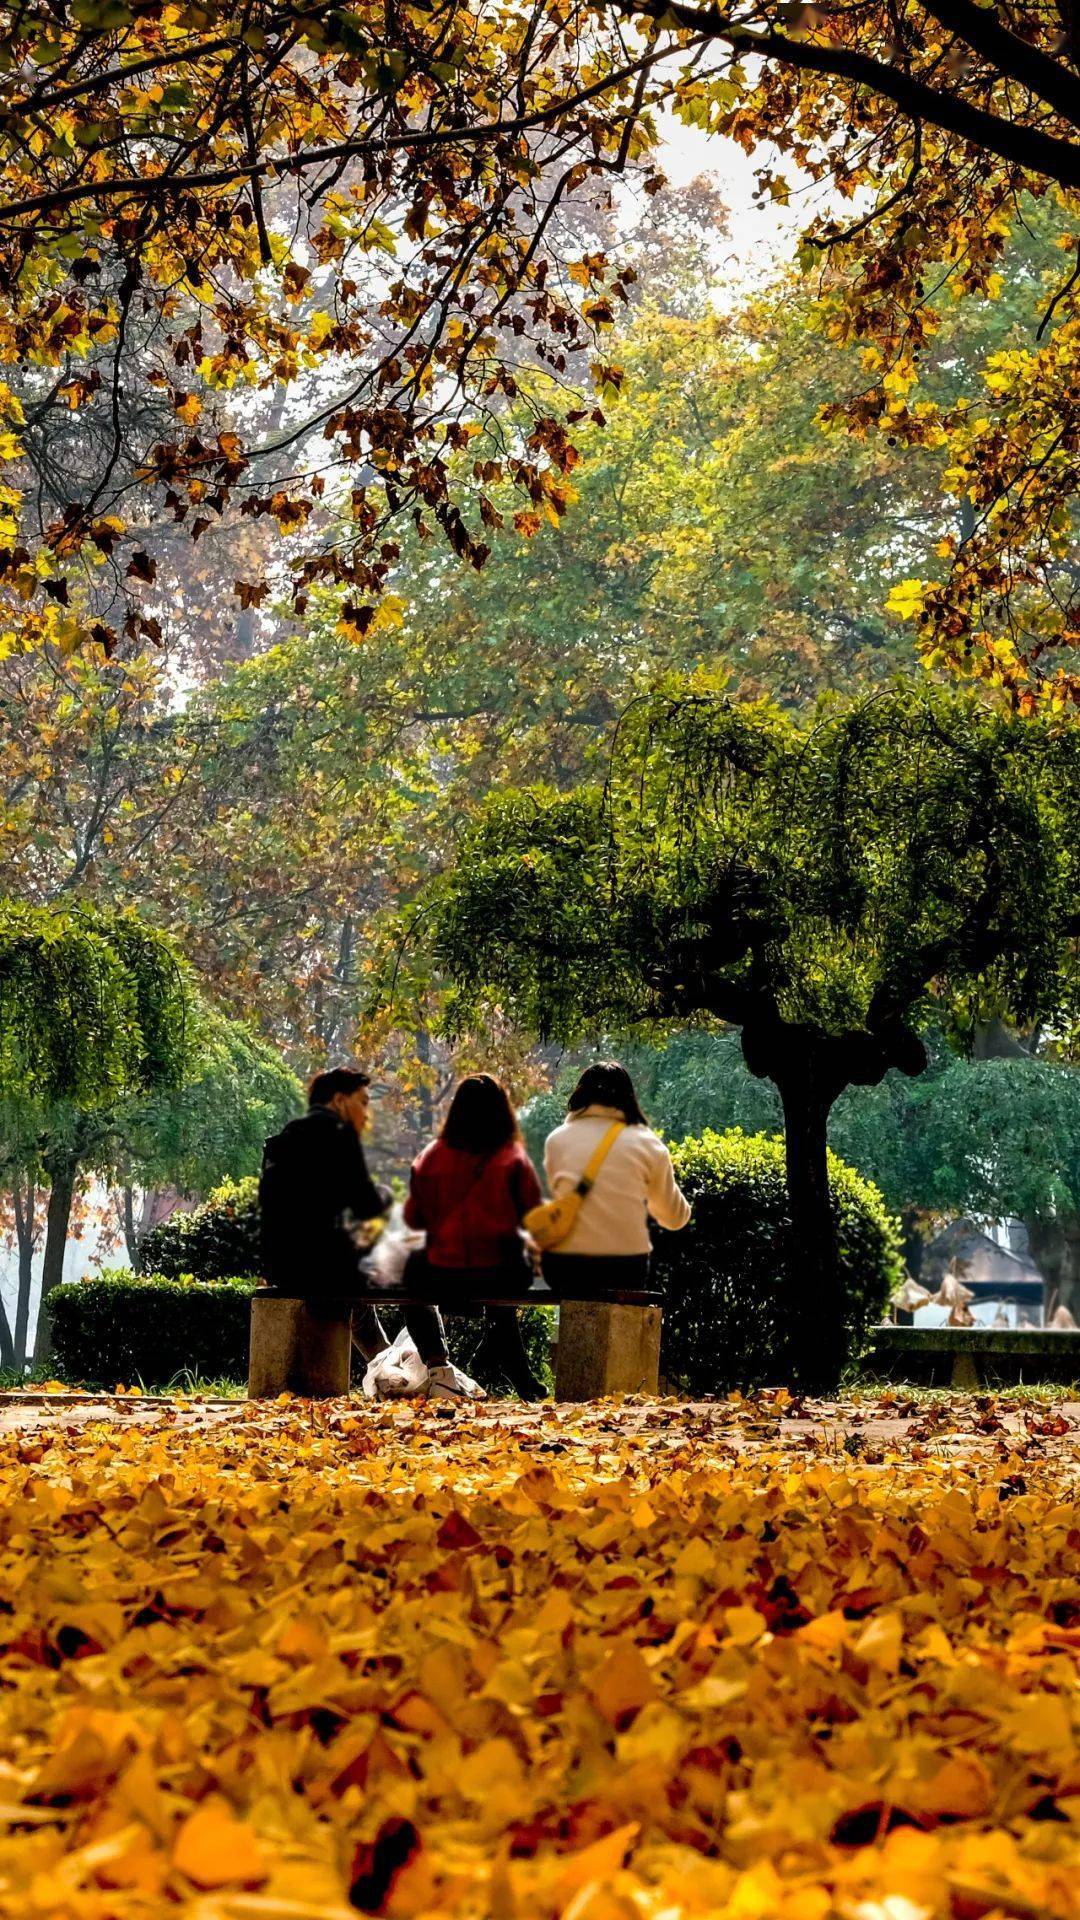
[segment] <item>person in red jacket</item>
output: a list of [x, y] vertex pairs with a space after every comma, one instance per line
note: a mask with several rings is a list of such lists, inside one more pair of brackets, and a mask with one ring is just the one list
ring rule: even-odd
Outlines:
[[[532, 1278], [521, 1232], [522, 1217], [542, 1199], [539, 1179], [522, 1143], [514, 1110], [504, 1087], [489, 1073], [464, 1078], [456, 1089], [440, 1134], [414, 1161], [404, 1216], [407, 1225], [426, 1234], [426, 1263], [440, 1303], [453, 1312], [455, 1300], [489, 1292], [522, 1291]], [[544, 1398], [544, 1388], [532, 1372], [513, 1305], [485, 1307], [486, 1343], [491, 1359], [524, 1400]], [[430, 1365], [438, 1359], [424, 1355]]]

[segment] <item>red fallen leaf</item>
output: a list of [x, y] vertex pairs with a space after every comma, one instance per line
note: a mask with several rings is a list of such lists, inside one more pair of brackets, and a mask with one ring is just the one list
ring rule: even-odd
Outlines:
[[787, 1576], [781, 1574], [774, 1581], [768, 1591], [755, 1598], [754, 1603], [763, 1614], [770, 1632], [782, 1634], [793, 1631], [806, 1624], [813, 1616], [802, 1602]]
[[917, 1827], [924, 1824], [903, 1808], [879, 1800], [865, 1803], [840, 1815], [834, 1824], [829, 1837], [833, 1844], [846, 1847], [863, 1847], [876, 1843], [896, 1827]]
[[464, 1516], [454, 1509], [442, 1523], [436, 1536], [437, 1545], [444, 1550], [457, 1551], [470, 1551], [481, 1545], [481, 1536]]
[[1037, 1419], [1025, 1414], [1025, 1426], [1029, 1434], [1040, 1437], [1060, 1437], [1072, 1431], [1071, 1423], [1058, 1413], [1041, 1419]]
[[394, 1817], [384, 1822], [374, 1842], [360, 1845], [355, 1854], [350, 1875], [349, 1902], [358, 1911], [373, 1914], [381, 1913], [398, 1875], [421, 1851], [421, 1839], [415, 1826], [409, 1819]]

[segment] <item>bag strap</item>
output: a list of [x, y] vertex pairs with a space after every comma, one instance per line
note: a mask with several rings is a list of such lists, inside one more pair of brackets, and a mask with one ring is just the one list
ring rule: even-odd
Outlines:
[[626, 1122], [616, 1121], [609, 1127], [590, 1158], [575, 1190], [583, 1197], [590, 1191], [595, 1182], [599, 1172], [618, 1136], [624, 1129]]

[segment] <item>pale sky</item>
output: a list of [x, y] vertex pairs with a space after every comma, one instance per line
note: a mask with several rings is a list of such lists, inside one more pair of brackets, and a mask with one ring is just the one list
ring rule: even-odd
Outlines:
[[[823, 191], [807, 182], [804, 191], [796, 191], [786, 208], [770, 200], [755, 201], [755, 168], [768, 159], [770, 150], [764, 145], [753, 159], [731, 140], [684, 125], [668, 112], [658, 117], [664, 141], [660, 154], [661, 165], [673, 186], [683, 185], [702, 173], [710, 175], [718, 185], [731, 212], [731, 239], [719, 258], [737, 280], [753, 281], [779, 259], [792, 258], [800, 231], [813, 217], [816, 198]], [[792, 170], [790, 160], [784, 167], [789, 176]]]

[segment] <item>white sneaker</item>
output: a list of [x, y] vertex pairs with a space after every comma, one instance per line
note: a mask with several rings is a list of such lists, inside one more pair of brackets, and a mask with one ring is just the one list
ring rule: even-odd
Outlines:
[[429, 1398], [485, 1400], [487, 1396], [485, 1390], [451, 1362], [430, 1368], [426, 1392]]

